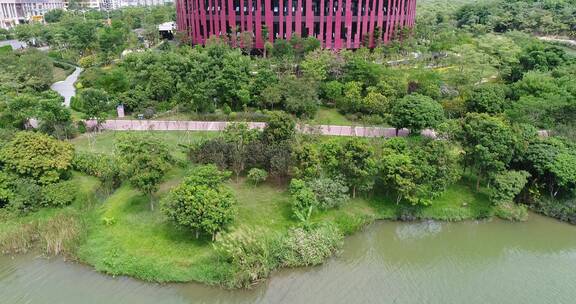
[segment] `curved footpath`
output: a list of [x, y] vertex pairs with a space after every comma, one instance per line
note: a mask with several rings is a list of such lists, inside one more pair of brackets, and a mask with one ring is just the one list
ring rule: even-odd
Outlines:
[[64, 105], [69, 108], [70, 105], [71, 97], [75, 96], [76, 90], [74, 84], [79, 76], [83, 69], [79, 67], [76, 67], [74, 72], [68, 76], [65, 80], [56, 82], [51, 85], [51, 89], [55, 91], [64, 97]]

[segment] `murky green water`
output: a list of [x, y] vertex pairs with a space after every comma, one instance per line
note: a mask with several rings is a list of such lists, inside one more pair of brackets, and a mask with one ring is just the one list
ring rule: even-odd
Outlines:
[[62, 262], [59, 258], [48, 260], [31, 256], [0, 258], [0, 303], [129, 303], [392, 303], [576, 303], [576, 227], [534, 215], [525, 223], [510, 223], [501, 221], [457, 223], [378, 223], [348, 239], [340, 256], [319, 267], [278, 272], [266, 283], [251, 291], [227, 291], [195, 284], [180, 284], [162, 285], [145, 283], [125, 278], [113, 278], [93, 272], [89, 267]]

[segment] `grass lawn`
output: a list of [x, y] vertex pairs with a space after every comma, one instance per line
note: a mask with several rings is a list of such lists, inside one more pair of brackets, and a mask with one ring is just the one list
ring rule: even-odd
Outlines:
[[[185, 153], [185, 149], [181, 146], [186, 146], [207, 138], [211, 138], [217, 136], [218, 132], [180, 131], [146, 131], [149, 133], [162, 139], [173, 153], [173, 155], [179, 159], [184, 159]], [[103, 153], [113, 153], [114, 149], [115, 140], [118, 135], [129, 131], [105, 131], [92, 138], [88, 133], [71, 140], [71, 143], [80, 151], [85, 151]]]
[[[160, 209], [160, 200], [173, 187], [182, 181], [192, 167], [184, 161], [184, 150], [179, 148], [179, 144], [187, 144], [219, 133], [187, 132], [168, 132], [152, 131], [154, 135], [161, 136], [180, 161], [180, 166], [171, 170], [155, 195], [155, 208], [151, 211], [149, 198], [125, 183], [108, 196], [87, 205], [87, 195], [96, 193], [99, 182], [93, 178], [75, 172], [73, 179], [78, 182], [79, 198], [72, 206], [60, 209], [43, 209], [26, 217], [19, 219], [17, 223], [6, 221], [0, 224], [0, 231], [8, 231], [7, 227], [26, 227], [21, 223], [35, 219], [43, 220], [69, 210], [80, 216], [85, 224], [83, 238], [74, 252], [75, 257], [103, 272], [115, 275], [128, 275], [149, 281], [162, 282], [177, 282], [196, 281], [211, 284], [222, 283], [232, 273], [229, 264], [220, 262], [208, 237], [196, 239], [193, 233], [179, 228], [166, 219]], [[382, 195], [351, 199], [339, 208], [317, 213], [312, 216], [312, 222], [330, 221], [334, 223], [346, 234], [354, 233], [371, 221], [378, 219], [396, 220], [408, 210], [413, 219], [463, 220], [489, 216], [492, 212], [486, 193], [473, 193], [472, 188], [474, 183], [464, 178], [461, 183], [452, 186], [429, 207], [408, 207], [403, 204], [395, 205], [394, 200]], [[264, 234], [275, 235], [285, 234], [288, 229], [299, 223], [292, 215], [289, 196], [284, 186], [266, 184], [255, 187], [240, 179], [239, 183], [233, 180], [227, 182], [237, 200], [237, 216], [228, 229], [228, 233], [256, 230]], [[77, 149], [113, 153], [114, 138], [121, 132], [103, 132], [95, 137], [91, 145], [87, 136], [71, 140]]]
[[343, 114], [339, 113], [337, 109], [331, 108], [321, 107], [318, 111], [315, 118], [307, 123], [313, 124], [324, 125], [341, 125], [345, 126], [356, 125], [359, 123], [348, 120]]
[[53, 82], [56, 82], [65, 80], [67, 76], [69, 76], [74, 70], [75, 69], [67, 70], [54, 66], [53, 69]]

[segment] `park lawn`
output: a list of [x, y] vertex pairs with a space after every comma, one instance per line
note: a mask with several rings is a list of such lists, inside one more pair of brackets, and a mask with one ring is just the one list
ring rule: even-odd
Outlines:
[[[145, 131], [155, 136], [160, 137], [165, 143], [173, 154], [173, 156], [179, 159], [184, 159], [185, 155], [185, 150], [182, 146], [188, 146], [203, 140], [217, 136], [219, 132], [189, 131]], [[115, 139], [117, 138], [119, 134], [136, 131], [104, 131], [94, 137], [90, 137], [87, 133], [71, 140], [71, 142], [78, 151], [105, 153], [110, 154], [114, 152]]]
[[318, 125], [340, 125], [347, 126], [355, 125], [359, 124], [348, 119], [336, 109], [334, 108], [320, 107], [314, 119], [309, 121], [307, 123]]
[[[99, 271], [115, 275], [129, 275], [146, 281], [163, 282], [179, 282], [196, 281], [209, 284], [223, 284], [233, 271], [228, 264], [219, 261], [209, 237], [195, 238], [194, 233], [178, 228], [165, 218], [160, 209], [160, 200], [170, 189], [181, 182], [194, 167], [181, 158], [181, 162], [170, 171], [154, 197], [155, 207], [152, 211], [147, 197], [126, 183], [105, 199], [96, 207], [86, 212], [87, 230], [85, 240], [78, 246], [77, 257], [82, 261], [93, 266]], [[227, 233], [237, 234], [247, 231], [255, 231], [272, 236], [284, 235], [291, 227], [298, 225], [298, 221], [291, 215], [290, 198], [285, 186], [268, 183], [257, 186], [250, 185], [242, 178], [237, 182], [233, 177], [227, 184], [233, 192], [238, 202], [236, 219], [228, 228]], [[483, 189], [479, 194], [473, 191], [473, 181], [465, 177], [461, 182], [452, 186], [428, 207], [410, 207], [414, 219], [431, 219], [452, 221], [483, 218], [492, 214], [492, 208]], [[310, 220], [315, 223], [333, 222], [347, 235], [352, 234], [374, 220], [396, 220], [406, 208], [405, 204], [396, 205], [394, 200], [381, 193], [370, 196], [351, 199], [339, 208], [315, 213]], [[192, 142], [206, 136], [214, 136], [219, 133], [187, 132], [170, 132], [152, 131], [161, 136], [177, 157], [183, 157], [184, 151], [178, 148], [180, 144]], [[79, 150], [90, 150], [112, 154], [114, 139], [120, 132], [104, 132], [96, 136], [94, 145], [88, 145], [88, 138], [79, 138], [72, 141]], [[75, 179], [89, 178], [75, 173]], [[383, 139], [373, 139], [373, 145]], [[382, 192], [375, 189], [375, 193]]]

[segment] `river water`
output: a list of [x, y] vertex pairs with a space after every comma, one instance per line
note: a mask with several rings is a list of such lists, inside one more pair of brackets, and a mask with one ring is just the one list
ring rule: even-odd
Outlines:
[[340, 255], [319, 267], [278, 271], [271, 279], [252, 290], [229, 291], [197, 284], [152, 284], [126, 278], [114, 278], [94, 272], [89, 267], [65, 262], [58, 258], [48, 259], [32, 256], [0, 257], [0, 303], [105, 303], [109, 304], [186, 303], [471, 303], [576, 303], [576, 227], [532, 214], [530, 221], [523, 223], [513, 223], [496, 220], [484, 222], [446, 223], [431, 222], [413, 223], [381, 222], [369, 226], [366, 230], [346, 239], [345, 245]]

